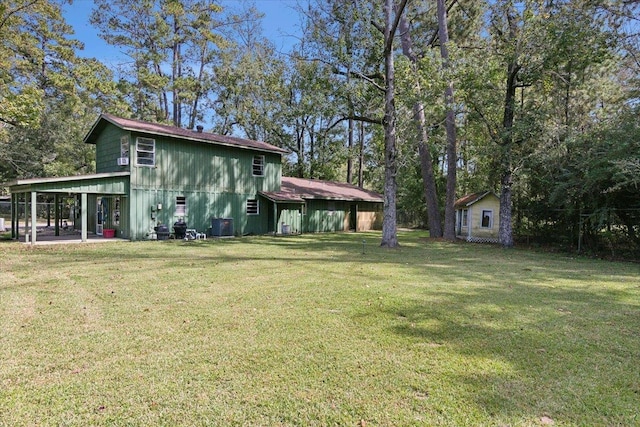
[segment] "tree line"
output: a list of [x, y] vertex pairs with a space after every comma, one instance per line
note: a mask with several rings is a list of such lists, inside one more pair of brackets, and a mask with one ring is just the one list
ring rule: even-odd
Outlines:
[[640, 246], [640, 142], [638, 82], [640, 67], [639, 21], [640, 1], [620, 0], [304, 0], [297, 4], [296, 42], [283, 53], [263, 34], [261, 13], [250, 3], [198, 0], [95, 0], [90, 24], [107, 43], [120, 49], [126, 60], [108, 65], [95, 58], [81, 58], [82, 41], [75, 39], [62, 14], [63, 0], [8, 0], [0, 6], [0, 181], [29, 177], [85, 174], [95, 170], [92, 148], [82, 145], [82, 136], [100, 111], [192, 129], [201, 123], [209, 131], [267, 141], [291, 151], [283, 166], [286, 175], [344, 181], [378, 190], [386, 194], [382, 245], [397, 247], [397, 223], [428, 227], [433, 237], [455, 238], [455, 198], [467, 193], [490, 190], [500, 196], [500, 242], [507, 248], [517, 239], [572, 246], [579, 240], [593, 249], [628, 247], [637, 250]]

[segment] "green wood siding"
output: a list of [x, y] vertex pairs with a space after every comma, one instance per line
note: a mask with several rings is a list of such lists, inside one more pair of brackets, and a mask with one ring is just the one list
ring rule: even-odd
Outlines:
[[[121, 145], [120, 141], [122, 136], [130, 136], [129, 132], [121, 129], [113, 125], [108, 124], [99, 136], [96, 142], [96, 173], [111, 172], [121, 172], [130, 170], [130, 166], [117, 166], [117, 160], [121, 154]], [[130, 139], [130, 152], [136, 148], [132, 145], [136, 143]]]
[[[303, 219], [303, 232], [325, 232], [340, 231], [344, 230], [344, 223], [346, 214], [349, 210], [349, 203], [343, 201], [309, 200], [307, 203], [307, 212]], [[331, 209], [333, 206], [335, 209]]]
[[301, 214], [302, 204], [279, 204], [278, 206], [279, 212], [277, 224], [277, 233], [282, 233], [282, 225], [284, 224], [289, 226], [289, 232], [295, 234], [303, 232], [303, 215]]
[[[130, 171], [130, 196], [121, 220], [127, 224], [129, 237], [134, 240], [149, 238], [155, 226], [160, 223], [168, 225], [171, 231], [173, 223], [183, 217], [189, 227], [205, 233], [210, 228], [212, 218], [232, 218], [235, 234], [262, 234], [268, 232], [268, 215], [269, 203], [257, 195], [259, 191], [276, 191], [280, 189], [281, 177], [281, 155], [221, 145], [194, 142], [175, 138], [125, 131], [111, 124], [106, 124], [96, 140], [96, 167], [98, 172]], [[136, 166], [136, 137], [151, 138], [155, 140], [155, 167]], [[129, 166], [117, 166], [117, 159], [120, 155], [120, 140], [123, 135], [129, 135], [130, 147]], [[253, 159], [255, 155], [264, 156], [264, 175], [259, 177], [253, 176]], [[259, 215], [246, 215], [246, 204], [249, 199], [259, 199]], [[176, 197], [184, 197], [186, 201], [186, 213], [181, 215], [176, 212]], [[163, 209], [157, 210], [159, 204]]]

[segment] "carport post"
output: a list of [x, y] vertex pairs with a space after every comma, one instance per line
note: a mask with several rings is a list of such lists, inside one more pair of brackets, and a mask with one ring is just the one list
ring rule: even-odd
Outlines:
[[273, 203], [274, 225], [274, 235], [277, 235], [278, 229], [278, 219], [277, 212], [278, 210], [277, 203], [275, 200]]
[[36, 241], [37, 231], [37, 220], [36, 222], [37, 214], [37, 193], [33, 191], [31, 193], [31, 245], [35, 245]]
[[12, 206], [11, 204], [12, 214], [11, 230], [12, 236], [11, 234], [12, 239], [18, 239], [19, 233], [19, 198], [17, 193], [12, 193], [11, 198], [12, 196]]
[[88, 208], [87, 203], [87, 193], [81, 193], [81, 238], [82, 242], [87, 242], [87, 224], [88, 226], [87, 214]]
[[60, 223], [59, 218], [60, 218], [60, 214], [59, 197], [57, 193], [54, 196], [54, 232], [55, 236], [59, 236]]

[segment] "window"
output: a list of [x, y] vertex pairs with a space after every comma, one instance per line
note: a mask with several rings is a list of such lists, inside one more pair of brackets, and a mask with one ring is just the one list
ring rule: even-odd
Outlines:
[[259, 203], [257, 199], [247, 199], [246, 211], [248, 215], [258, 215], [259, 213]]
[[122, 136], [120, 141], [121, 145], [121, 150], [120, 157], [123, 158], [129, 158], [129, 147], [130, 149], [129, 136], [127, 135], [123, 136]]
[[461, 226], [466, 227], [468, 224], [468, 211], [467, 209], [463, 209], [461, 213]]
[[335, 212], [336, 207], [335, 206], [335, 202], [329, 200], [327, 208], [328, 212], [329, 215], [333, 215]]
[[155, 140], [153, 139], [138, 137], [136, 143], [136, 166], [155, 166]]
[[492, 228], [493, 226], [493, 219], [492, 221], [493, 212], [490, 210], [483, 210], [482, 212], [481, 225], [482, 228]]
[[253, 157], [252, 169], [253, 171], [253, 176], [264, 176], [264, 163], [265, 157], [262, 155], [257, 155]]
[[176, 208], [175, 215], [183, 217], [186, 216], [186, 197], [182, 196], [177, 196], [176, 199]]

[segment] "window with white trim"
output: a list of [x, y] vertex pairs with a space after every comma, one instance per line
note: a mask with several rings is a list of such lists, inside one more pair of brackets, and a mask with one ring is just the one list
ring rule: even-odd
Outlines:
[[461, 211], [461, 226], [466, 227], [467, 227], [468, 223], [468, 211], [469, 210], [465, 209]]
[[123, 158], [129, 158], [130, 143], [128, 135], [123, 135], [125, 136], [122, 136], [120, 141], [121, 145], [121, 150], [120, 157]]
[[176, 199], [176, 208], [175, 215], [178, 216], [182, 217], [186, 216], [186, 197], [182, 196], [177, 196]]
[[247, 200], [246, 209], [246, 213], [249, 215], [258, 215], [259, 213], [259, 201], [256, 199], [249, 199]]
[[138, 137], [136, 140], [136, 166], [155, 166], [155, 140], [148, 138]]
[[482, 211], [481, 224], [481, 228], [492, 228], [493, 226], [493, 211], [489, 210], [484, 210]]
[[256, 155], [253, 157], [252, 168], [252, 172], [253, 176], [264, 176], [264, 168], [265, 156], [263, 155]]

